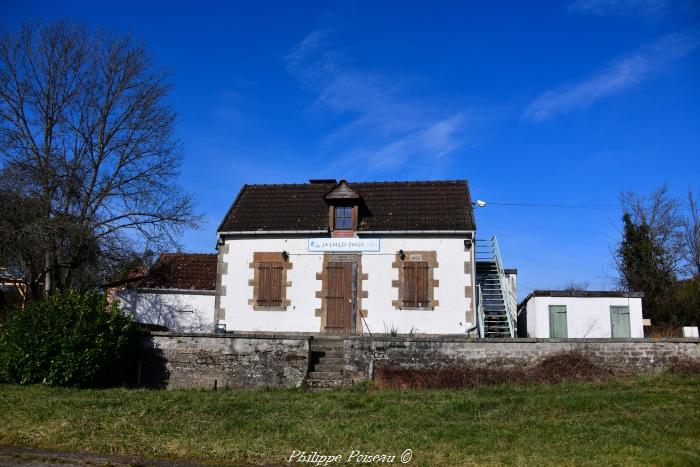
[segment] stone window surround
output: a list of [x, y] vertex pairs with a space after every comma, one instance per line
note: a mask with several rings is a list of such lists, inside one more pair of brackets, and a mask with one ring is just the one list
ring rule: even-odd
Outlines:
[[[433, 310], [439, 305], [439, 301], [434, 298], [434, 289], [439, 286], [439, 280], [434, 279], [434, 270], [439, 267], [437, 260], [437, 251], [404, 251], [405, 259], [401, 260], [399, 252], [396, 253], [395, 260], [392, 264], [392, 268], [398, 269], [398, 280], [392, 280], [392, 287], [397, 288], [398, 293], [397, 300], [392, 300], [392, 306], [399, 310]], [[428, 262], [428, 290], [429, 306], [407, 307], [403, 305], [404, 280], [403, 263], [410, 262], [412, 256], [422, 258], [416, 261]]]
[[215, 325], [220, 321], [224, 321], [226, 317], [225, 308], [221, 306], [221, 298], [226, 296], [226, 287], [223, 283], [223, 275], [228, 273], [228, 265], [224, 260], [224, 255], [229, 253], [230, 245], [225, 243], [222, 245], [218, 245], [217, 270], [215, 290]]
[[[255, 311], [286, 311], [291, 304], [291, 300], [287, 300], [287, 288], [292, 287], [292, 282], [287, 280], [287, 271], [294, 266], [289, 259], [285, 262], [282, 252], [253, 252], [253, 261], [249, 263], [249, 268], [253, 270], [253, 279], [249, 279], [248, 285], [252, 287], [253, 298], [249, 299], [248, 303]], [[280, 263], [282, 266], [282, 279], [281, 292], [282, 306], [261, 306], [257, 305], [257, 287], [260, 263]]]
[[323, 256], [322, 267], [322, 271], [316, 274], [316, 280], [321, 282], [321, 290], [315, 292], [315, 297], [321, 299], [321, 308], [315, 309], [315, 316], [320, 318], [320, 332], [325, 332], [325, 328], [327, 312], [328, 274], [327, 264], [331, 262], [354, 262], [357, 266], [357, 312], [358, 314], [355, 325], [355, 334], [362, 334], [364, 329], [363, 318], [368, 317], [368, 311], [362, 308], [362, 298], [368, 298], [368, 291], [364, 290], [363, 285], [363, 281], [368, 280], [368, 274], [362, 272], [362, 255], [357, 253], [344, 254], [340, 253], [325, 252]]
[[465, 313], [465, 318], [466, 322], [475, 325], [475, 309], [476, 303], [475, 288], [475, 280], [476, 282], [475, 271], [474, 242], [472, 241], [471, 247], [467, 248], [466, 243], [464, 249], [468, 257], [464, 263], [464, 271], [465, 275], [469, 275], [470, 279], [469, 284], [465, 286], [465, 296], [469, 305]]

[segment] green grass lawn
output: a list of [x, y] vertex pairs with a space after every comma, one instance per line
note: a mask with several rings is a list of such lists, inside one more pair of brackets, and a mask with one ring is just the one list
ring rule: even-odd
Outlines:
[[651, 464], [700, 465], [700, 377], [649, 376], [603, 383], [571, 383], [547, 386], [527, 385], [492, 386], [460, 391], [332, 391], [315, 394], [298, 390], [274, 390], [216, 391], [82, 390], [41, 387], [0, 386], [0, 444], [167, 458], [188, 458], [217, 463], [284, 463], [294, 450], [343, 455], [345, 461], [352, 449], [375, 454], [399, 454], [409, 447], [413, 452], [412, 465], [519, 464]]

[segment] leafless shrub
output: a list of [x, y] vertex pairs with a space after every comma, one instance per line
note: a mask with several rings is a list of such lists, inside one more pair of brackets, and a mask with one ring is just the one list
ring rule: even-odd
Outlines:
[[582, 281], [578, 282], [571, 279], [567, 284], [560, 288], [563, 290], [574, 292], [581, 292], [589, 290], [590, 283], [586, 281]]
[[469, 364], [429, 369], [413, 369], [382, 366], [378, 366], [375, 371], [375, 380], [378, 388], [411, 389], [458, 389], [510, 383], [529, 384], [553, 384], [571, 380], [586, 381], [600, 381], [614, 377], [613, 371], [599, 365], [583, 351], [570, 351], [552, 355], [535, 364], [521, 367], [513, 366], [492, 366], [486, 367]]
[[691, 376], [700, 375], [700, 361], [685, 357], [670, 357], [666, 370], [669, 373], [681, 376]]
[[646, 329], [645, 337], [652, 338], [669, 338], [682, 337], [682, 328], [678, 326], [666, 325], [653, 325]]

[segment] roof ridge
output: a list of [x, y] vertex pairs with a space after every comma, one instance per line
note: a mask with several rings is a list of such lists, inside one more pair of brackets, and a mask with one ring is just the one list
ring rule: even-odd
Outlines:
[[194, 252], [164, 252], [159, 256], [173, 256], [178, 255], [197, 256], [195, 255], [202, 256], [214, 256], [218, 255], [216, 253]]
[[[426, 180], [397, 180], [375, 181], [345, 181], [349, 185], [360, 184], [365, 185], [388, 184], [394, 184], [398, 185], [405, 184], [425, 184], [448, 183], [468, 183], [468, 179], [448, 179]], [[289, 187], [293, 186], [300, 187], [318, 186], [320, 187], [328, 185], [336, 186], [340, 183], [310, 183], [270, 183], [246, 184], [245, 187]]]
[[350, 182], [346, 182], [350, 185], [355, 184], [420, 184], [443, 183], [459, 183], [468, 182], [468, 179], [440, 179], [438, 180], [408, 180], [402, 181], [398, 180], [392, 181], [384, 181]]

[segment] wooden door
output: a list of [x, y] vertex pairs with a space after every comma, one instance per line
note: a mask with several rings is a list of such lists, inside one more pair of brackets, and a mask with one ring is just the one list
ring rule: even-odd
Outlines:
[[568, 338], [567, 325], [566, 305], [549, 305], [550, 338]]
[[327, 265], [328, 283], [328, 287], [326, 299], [327, 305], [325, 331], [331, 333], [353, 333], [355, 329], [355, 325], [356, 287], [353, 286], [356, 282], [356, 264], [353, 262], [329, 262]]
[[610, 306], [611, 318], [611, 337], [619, 337], [623, 338], [630, 337], [630, 326], [629, 307], [625, 306]]

